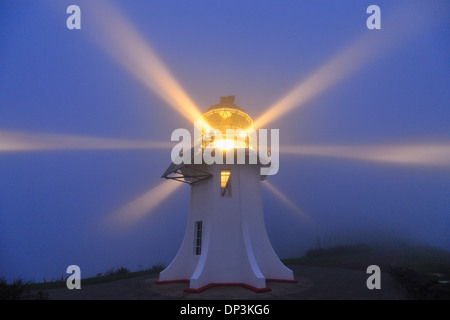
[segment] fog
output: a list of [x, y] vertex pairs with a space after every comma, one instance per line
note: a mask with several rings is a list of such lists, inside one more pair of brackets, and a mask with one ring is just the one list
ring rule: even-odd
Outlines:
[[[178, 128], [193, 130], [193, 124], [176, 107], [186, 100], [173, 98], [171, 88], [145, 85], [137, 64], [130, 70], [93, 37], [99, 27], [87, 1], [78, 1], [83, 17], [81, 30], [67, 30], [66, 25], [68, 1], [5, 1], [0, 4], [0, 175], [0, 276], [10, 280], [20, 278], [39, 282], [64, 277], [67, 265], [80, 265], [83, 279], [122, 266], [135, 271], [160, 263], [170, 264], [181, 244], [186, 227], [189, 202], [189, 185], [160, 187], [162, 174], [170, 164], [170, 138], [172, 131]], [[320, 152], [281, 152], [279, 172], [261, 185], [267, 233], [279, 258], [300, 257], [311, 247], [358, 243], [397, 245], [404, 243], [428, 244], [449, 250], [450, 138], [448, 128], [450, 92], [448, 88], [449, 60], [448, 24], [442, 17], [450, 5], [443, 1], [421, 1], [423, 28], [403, 30], [407, 39], [352, 67], [352, 71], [335, 77], [303, 100], [278, 113], [264, 128], [280, 129], [280, 146], [322, 148]], [[371, 3], [324, 1], [246, 2], [152, 2], [133, 0], [111, 2], [147, 45], [158, 55], [168, 72], [201, 112], [217, 102], [220, 96], [236, 94], [236, 103], [255, 120], [297, 90], [304, 82], [362, 37], [374, 37], [377, 43], [391, 42], [401, 22], [391, 16], [408, 9], [408, 2], [377, 1], [382, 10], [382, 30], [367, 30], [365, 9]], [[441, 145], [438, 161], [428, 161], [429, 152], [417, 148], [395, 161], [379, 150], [399, 150], [405, 146], [430, 146]], [[105, 222], [130, 204], [139, 211], [129, 223], [110, 224]], [[358, 153], [362, 148], [369, 148], [369, 155]], [[138, 204], [149, 205], [147, 211]], [[159, 78], [151, 73], [152, 82]]]

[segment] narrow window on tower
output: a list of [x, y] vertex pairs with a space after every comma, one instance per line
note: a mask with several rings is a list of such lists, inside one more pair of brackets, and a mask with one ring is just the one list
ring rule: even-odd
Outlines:
[[228, 191], [228, 195], [231, 196], [231, 171], [229, 170], [221, 170], [221, 195], [224, 196]]
[[194, 236], [194, 254], [197, 255], [201, 255], [202, 241], [202, 221], [195, 221]]

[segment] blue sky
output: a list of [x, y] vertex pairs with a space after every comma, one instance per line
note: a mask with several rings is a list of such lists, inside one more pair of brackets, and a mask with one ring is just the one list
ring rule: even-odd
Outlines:
[[[203, 110], [218, 102], [219, 96], [235, 94], [237, 103], [255, 119], [309, 76], [361, 37], [375, 36], [383, 43], [410, 21], [403, 21], [399, 12], [408, 16], [409, 4], [414, 3], [424, 7], [423, 14], [412, 29], [396, 45], [292, 111], [268, 124], [268, 128], [280, 128], [281, 145], [356, 145], [449, 144], [449, 24], [443, 17], [450, 5], [444, 1], [238, 1], [130, 1], [113, 2], [139, 33], [153, 48], [191, 98]], [[181, 186], [137, 225], [112, 232], [98, 223], [107, 215], [161, 182], [161, 175], [170, 163], [170, 149], [146, 150], [0, 152], [0, 276], [40, 280], [63, 276], [68, 265], [79, 264], [83, 276], [91, 276], [113, 267], [124, 266], [133, 270], [160, 262], [167, 263], [175, 256], [184, 235], [189, 199], [189, 186]], [[174, 128], [192, 128], [190, 123], [129, 73], [91, 38], [97, 26], [86, 1], [7, 1], [0, 2], [0, 131], [80, 135], [135, 140], [168, 141]], [[281, 154], [279, 173], [268, 180], [312, 218], [314, 226], [308, 225], [263, 187], [265, 217], [268, 234], [277, 253], [282, 257], [297, 256], [315, 244], [317, 237], [359, 238], [363, 233], [385, 238], [396, 235], [449, 249], [450, 166], [424, 166], [365, 161], [354, 159]], [[78, 3], [82, 12], [82, 30], [68, 30], [66, 7]], [[382, 11], [382, 30], [368, 30], [366, 7], [378, 4]]]

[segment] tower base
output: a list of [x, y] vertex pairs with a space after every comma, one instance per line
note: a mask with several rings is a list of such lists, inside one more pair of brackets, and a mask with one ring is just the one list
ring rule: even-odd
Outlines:
[[[245, 287], [256, 292], [267, 292], [266, 279], [275, 279], [287, 282], [294, 281], [293, 272], [282, 263], [273, 249], [268, 237], [264, 222], [260, 184], [260, 165], [219, 164], [207, 166], [199, 165], [199, 169], [209, 174], [210, 178], [193, 183], [191, 187], [190, 207], [186, 232], [183, 242], [175, 258], [169, 266], [159, 274], [160, 283], [171, 281], [189, 281], [189, 287], [188, 292], [201, 292], [213, 286], [224, 285], [237, 285]], [[224, 176], [225, 171], [227, 179], [231, 179], [231, 188], [224, 190], [221, 186], [221, 180]]]

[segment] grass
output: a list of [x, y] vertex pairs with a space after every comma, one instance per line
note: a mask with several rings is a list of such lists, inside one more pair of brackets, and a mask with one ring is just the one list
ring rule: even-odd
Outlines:
[[364, 245], [352, 245], [350, 246], [338, 246], [324, 249], [319, 248], [308, 250], [304, 257], [299, 258], [289, 259], [284, 259], [283, 263], [288, 264], [295, 264], [309, 266], [332, 267], [365, 270], [369, 265], [374, 264], [378, 265], [387, 272], [389, 265], [411, 269], [423, 275], [440, 273], [444, 275], [446, 279], [450, 279], [450, 252], [443, 249], [429, 246], [405, 245], [397, 249], [400, 260], [392, 264], [392, 258], [387, 257], [388, 253], [389, 247], [372, 247]]
[[434, 274], [439, 273], [445, 275], [446, 279], [450, 279], [450, 252], [443, 249], [429, 246], [410, 246], [403, 249], [403, 259], [394, 265], [397, 267], [401, 267], [410, 269], [422, 274]]
[[[113, 281], [126, 279], [141, 276], [154, 274], [164, 270], [165, 266], [164, 264], [154, 264], [151, 268], [145, 269], [139, 271], [131, 272], [128, 268], [123, 267], [117, 268], [119, 269], [112, 268], [103, 273], [99, 273], [94, 277], [87, 278], [81, 279], [82, 285], [86, 285], [103, 283]], [[46, 290], [56, 288], [61, 288], [66, 287], [66, 281], [61, 276], [61, 279], [50, 281], [49, 282], [45, 281], [40, 283], [29, 283], [26, 287], [30, 290]]]
[[13, 281], [12, 283], [8, 284], [5, 279], [0, 279], [0, 300], [16, 300], [20, 299], [21, 295], [27, 290], [27, 286], [29, 285], [29, 282], [26, 282], [22, 279], [18, 279]]
[[[32, 291], [40, 291], [57, 288], [62, 288], [66, 287], [66, 281], [61, 275], [61, 278], [48, 281], [44, 280], [40, 283], [27, 282], [22, 279], [15, 280], [11, 283], [7, 283], [6, 279], [0, 279], [0, 300], [18, 300], [26, 293], [28, 294]], [[82, 284], [85, 285], [96, 284], [113, 281], [136, 277], [138, 276], [149, 275], [157, 273], [161, 271], [165, 268], [165, 264], [156, 264], [145, 270], [140, 267], [141, 271], [132, 272], [128, 269], [124, 267], [121, 267], [117, 269], [111, 268], [104, 273], [100, 273], [95, 277], [82, 279]]]
[[283, 259], [283, 263], [287, 265], [291, 264], [295, 264], [309, 266], [332, 267], [340, 268], [357, 269], [367, 268], [368, 264], [365, 262], [372, 260], [375, 254], [373, 248], [363, 244], [358, 244], [356, 245], [344, 245], [327, 248], [321, 248], [311, 249], [306, 252], [305, 256], [299, 258], [287, 259]]
[[[282, 260], [284, 264], [289, 265], [295, 264], [309, 266], [331, 267], [364, 270], [371, 264], [379, 264], [383, 271], [383, 252], [386, 248], [371, 247], [366, 245], [359, 244], [357, 245], [337, 246], [328, 248], [321, 248], [311, 249], [302, 257]], [[439, 273], [444, 275], [446, 279], [450, 279], [450, 252], [446, 251], [442, 249], [429, 246], [418, 246], [408, 245], [401, 248], [402, 259], [394, 264], [397, 267], [401, 267], [410, 269], [422, 274], [432, 274]], [[13, 283], [8, 284], [5, 279], [0, 279], [0, 300], [13, 299], [19, 299], [21, 295], [28, 291], [36, 290], [40, 291], [49, 289], [66, 287], [66, 280], [62, 277], [59, 279], [55, 279], [38, 283], [27, 282], [22, 279], [15, 280]], [[144, 270], [141, 266], [139, 271], [133, 272], [123, 266], [117, 269], [112, 268], [103, 273], [99, 273], [96, 277], [82, 279], [82, 285], [96, 284], [158, 273], [164, 269], [166, 265], [160, 264], [155, 264], [152, 267]]]
[[340, 245], [332, 247], [327, 248], [323, 248], [309, 249], [304, 256], [308, 258], [323, 257], [338, 256], [356, 254], [370, 252], [372, 248], [370, 246], [363, 244], [358, 244], [354, 245]]
[[287, 259], [283, 260], [283, 263], [288, 264], [295, 264], [311, 266], [334, 267], [340, 267], [345, 268], [357, 260], [359, 260], [367, 258], [367, 259], [371, 257], [370, 251], [365, 253], [355, 253], [349, 254], [328, 256], [312, 257], [303, 257], [299, 258]]

